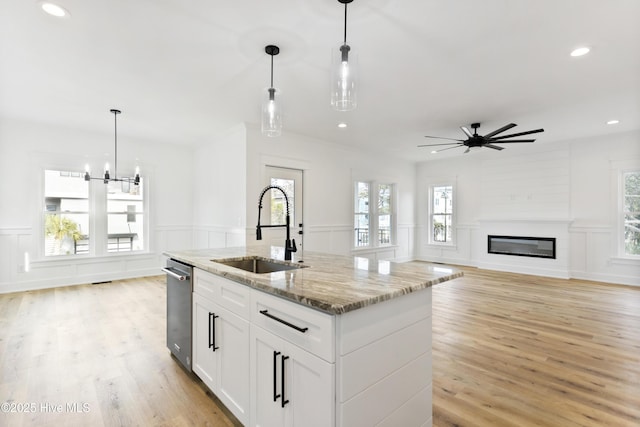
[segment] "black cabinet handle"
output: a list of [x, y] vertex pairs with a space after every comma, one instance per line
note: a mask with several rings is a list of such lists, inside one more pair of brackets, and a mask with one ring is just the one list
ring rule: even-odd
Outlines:
[[219, 347], [215, 345], [216, 340], [215, 337], [215, 319], [219, 317], [220, 316], [215, 315], [215, 313], [209, 312], [209, 348], [211, 348], [214, 353]]
[[281, 385], [282, 395], [281, 402], [281, 406], [283, 409], [288, 402], [290, 401], [285, 398], [285, 361], [290, 358], [289, 357], [283, 355], [281, 359]]
[[302, 333], [304, 333], [310, 328], [306, 327], [302, 328], [284, 320], [277, 317], [269, 313], [268, 314], [268, 310], [260, 310], [260, 313], [270, 318], [286, 325]]
[[275, 403], [280, 396], [277, 392], [277, 376], [276, 372], [277, 368], [277, 356], [280, 355], [280, 352], [274, 351], [273, 354], [273, 398]]
[[212, 343], [212, 316], [215, 314], [210, 312], [209, 311], [208, 328], [208, 347], [211, 348], [213, 344]]

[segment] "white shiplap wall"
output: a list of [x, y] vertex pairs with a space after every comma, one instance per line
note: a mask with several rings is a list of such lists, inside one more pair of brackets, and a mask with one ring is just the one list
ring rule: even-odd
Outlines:
[[570, 152], [566, 145], [555, 149], [536, 151], [527, 150], [526, 155], [510, 154], [509, 148], [495, 155], [482, 160], [480, 174], [481, 178], [482, 210], [482, 218], [537, 218], [568, 218], [570, 211]]

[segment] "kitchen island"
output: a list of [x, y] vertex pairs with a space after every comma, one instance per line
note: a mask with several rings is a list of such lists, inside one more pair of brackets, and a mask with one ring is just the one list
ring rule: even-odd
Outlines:
[[[193, 296], [193, 370], [243, 424], [255, 426], [305, 425], [312, 426], [431, 425], [431, 286], [462, 276], [462, 272], [442, 265], [422, 263], [398, 263], [311, 252], [296, 254], [291, 262], [277, 261], [283, 259], [283, 249], [275, 247], [245, 247], [168, 252], [164, 255], [194, 267]], [[261, 274], [243, 270], [230, 265], [246, 264], [245, 260], [271, 260], [271, 267], [288, 269]]]

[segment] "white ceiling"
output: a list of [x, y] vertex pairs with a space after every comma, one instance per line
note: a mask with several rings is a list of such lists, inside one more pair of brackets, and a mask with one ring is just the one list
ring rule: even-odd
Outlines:
[[[36, 0], [2, 0], [0, 19], [0, 115], [111, 133], [113, 121], [109, 108], [120, 108], [119, 135], [184, 144], [201, 144], [241, 122], [259, 124], [261, 91], [269, 85], [270, 57], [263, 51], [266, 44], [277, 44], [282, 52], [274, 59], [274, 84], [282, 90], [285, 112], [283, 132], [293, 132], [343, 144], [369, 148], [414, 161], [433, 159], [429, 149], [415, 147], [428, 141], [423, 134], [462, 138], [459, 126], [482, 121], [481, 135], [512, 121], [520, 125], [509, 133], [543, 127], [536, 144], [571, 138], [640, 129], [640, 0], [355, 0], [349, 5], [348, 42], [359, 55], [358, 108], [351, 112], [334, 112], [329, 105], [330, 53], [342, 41], [344, 8], [337, 0], [247, 0], [243, 1], [199, 0], [58, 0], [71, 14], [70, 19], [56, 19], [41, 12]], [[568, 52], [580, 45], [591, 46], [590, 55], [572, 59]], [[614, 127], [604, 124], [613, 117], [622, 122]], [[461, 155], [463, 148], [438, 154]], [[348, 122], [348, 129], [337, 129], [339, 121]]]

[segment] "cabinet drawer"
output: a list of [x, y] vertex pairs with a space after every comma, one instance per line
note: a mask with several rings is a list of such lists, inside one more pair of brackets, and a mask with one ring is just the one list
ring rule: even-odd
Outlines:
[[250, 316], [250, 288], [222, 277], [213, 274], [196, 268], [194, 271], [194, 293], [204, 296], [235, 314], [248, 320]]
[[252, 289], [251, 294], [251, 322], [329, 362], [334, 364], [335, 358], [335, 317], [307, 307]]

